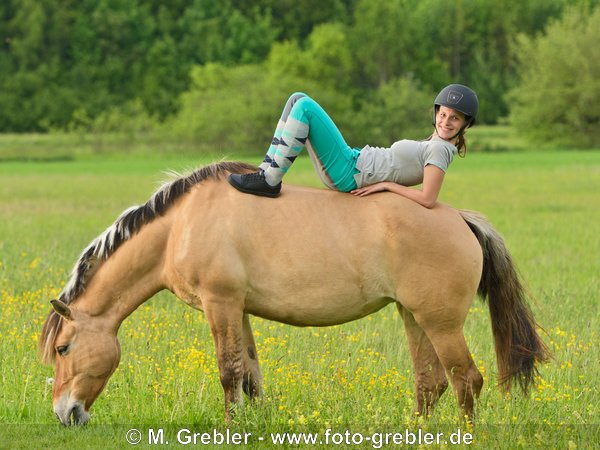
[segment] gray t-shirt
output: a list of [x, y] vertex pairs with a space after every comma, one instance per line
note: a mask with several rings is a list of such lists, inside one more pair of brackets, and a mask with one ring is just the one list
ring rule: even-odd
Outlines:
[[360, 172], [354, 175], [358, 187], [362, 187], [383, 181], [392, 181], [405, 186], [413, 186], [423, 183], [424, 170], [425, 166], [431, 164], [436, 166], [446, 172], [458, 149], [454, 145], [434, 135], [429, 141], [400, 140], [396, 142], [389, 148], [365, 146], [360, 152], [355, 166]]

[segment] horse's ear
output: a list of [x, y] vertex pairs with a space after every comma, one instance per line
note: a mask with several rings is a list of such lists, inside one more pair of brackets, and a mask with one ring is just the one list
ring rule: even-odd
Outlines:
[[69, 308], [66, 304], [58, 300], [53, 300], [50, 302], [52, 306], [56, 312], [57, 313], [61, 316], [67, 320], [72, 320], [71, 311]]

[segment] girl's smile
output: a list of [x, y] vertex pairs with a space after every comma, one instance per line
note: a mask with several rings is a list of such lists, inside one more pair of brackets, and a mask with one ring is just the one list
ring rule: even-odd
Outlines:
[[459, 132], [466, 122], [464, 114], [451, 108], [444, 106], [440, 106], [436, 114], [436, 132], [439, 137], [447, 141], [454, 142]]

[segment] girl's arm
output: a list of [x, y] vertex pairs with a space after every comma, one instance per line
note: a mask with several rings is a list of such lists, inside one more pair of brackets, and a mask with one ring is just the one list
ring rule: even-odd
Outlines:
[[378, 183], [351, 191], [352, 194], [359, 196], [365, 196], [376, 192], [389, 191], [401, 195], [414, 201], [427, 208], [432, 208], [436, 202], [441, 189], [445, 174], [443, 170], [436, 166], [429, 164], [424, 169], [424, 176], [421, 189], [414, 189], [392, 182], [387, 181]]

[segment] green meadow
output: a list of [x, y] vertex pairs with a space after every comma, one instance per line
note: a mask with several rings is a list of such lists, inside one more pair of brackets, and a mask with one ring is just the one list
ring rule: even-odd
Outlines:
[[[37, 340], [52, 299], [57, 297], [82, 249], [130, 205], [144, 203], [170, 170], [183, 172], [223, 157], [239, 160], [232, 151], [212, 157], [194, 156], [190, 150], [111, 152], [111, 142], [77, 151], [77, 143], [41, 138], [48, 151], [20, 152], [31, 142], [12, 136], [0, 141], [0, 189], [0, 448], [129, 448], [130, 429], [140, 430], [142, 442], [133, 448], [186, 447], [227, 448], [309, 448], [307, 443], [276, 445], [270, 433], [315, 433], [317, 448], [390, 448], [402, 445], [415, 448], [588, 449], [600, 442], [599, 394], [600, 364], [599, 334], [600, 214], [600, 151], [555, 150], [507, 152], [491, 138], [490, 149], [497, 152], [472, 152], [464, 159], [456, 159], [447, 176], [440, 200], [459, 208], [483, 212], [505, 238], [531, 294], [533, 311], [546, 332], [542, 333], [554, 359], [539, 368], [538, 388], [525, 398], [517, 391], [505, 396], [496, 386], [496, 363], [487, 306], [475, 298], [465, 326], [466, 341], [485, 380], [474, 427], [462, 423], [452, 391], [447, 391], [430, 419], [414, 417], [411, 364], [402, 322], [393, 306], [360, 321], [329, 328], [294, 328], [256, 318], [252, 319], [265, 381], [265, 398], [255, 403], [247, 402], [228, 429], [223, 422], [223, 400], [210, 333], [203, 315], [183, 304], [167, 291], [157, 294], [126, 320], [118, 333], [123, 352], [120, 366], [91, 410], [92, 420], [84, 428], [64, 428], [57, 423], [51, 408], [53, 368], [41, 364], [36, 353]], [[321, 187], [307, 157], [302, 157], [293, 167], [285, 182]], [[444, 433], [441, 442], [417, 442], [419, 435]], [[246, 444], [236, 442], [232, 433], [246, 434]], [[261, 157], [244, 155], [243, 160], [258, 163]], [[190, 436], [185, 430], [198, 434], [195, 443]], [[464, 441], [465, 433], [472, 437], [472, 444]], [[453, 445], [458, 435], [461, 445]]]

